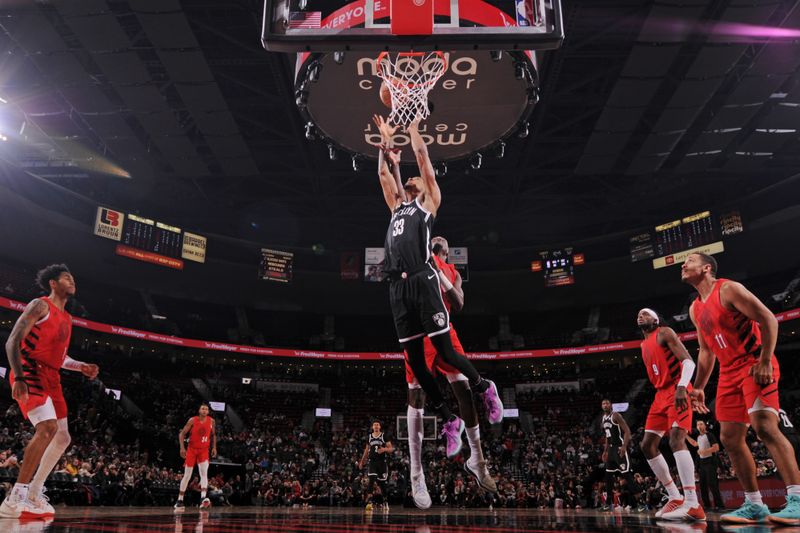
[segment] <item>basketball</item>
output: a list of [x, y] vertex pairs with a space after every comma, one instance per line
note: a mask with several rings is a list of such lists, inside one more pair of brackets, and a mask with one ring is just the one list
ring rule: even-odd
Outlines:
[[389, 89], [385, 82], [382, 82], [380, 88], [380, 99], [383, 104], [388, 108], [392, 108], [391, 94]]

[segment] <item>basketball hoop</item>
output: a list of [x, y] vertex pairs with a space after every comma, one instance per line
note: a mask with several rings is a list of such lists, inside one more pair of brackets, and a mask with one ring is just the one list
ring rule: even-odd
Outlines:
[[447, 69], [447, 59], [444, 53], [440, 51], [426, 52], [401, 52], [396, 54], [394, 58], [387, 52], [382, 52], [377, 58], [377, 71], [390, 93], [391, 97], [392, 111], [389, 117], [389, 122], [396, 125], [407, 126], [416, 120], [423, 120], [429, 115], [428, 94]]

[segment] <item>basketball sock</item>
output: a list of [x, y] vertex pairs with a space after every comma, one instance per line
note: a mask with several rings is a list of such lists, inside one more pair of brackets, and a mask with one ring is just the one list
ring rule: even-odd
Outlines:
[[684, 501], [693, 507], [698, 505], [697, 495], [695, 488], [695, 474], [694, 465], [689, 450], [678, 450], [673, 453], [678, 471], [680, 477], [684, 495]]
[[467, 428], [465, 430], [470, 448], [471, 454], [469, 460], [470, 462], [474, 463], [478, 461], [483, 461], [484, 459], [481, 447], [480, 436], [480, 429], [478, 425], [472, 428]]
[[180, 502], [183, 502], [184, 498], [184, 494], [183, 493], [179, 493], [178, 499], [176, 499]]
[[193, 467], [184, 466], [184, 475], [180, 483], [180, 487], [179, 488], [180, 494], [184, 494], [187, 488], [192, 476]]
[[13, 487], [9, 496], [11, 501], [20, 501], [24, 500], [27, 496], [29, 489], [29, 484], [16, 483]]
[[800, 485], [787, 485], [787, 495], [796, 495], [800, 496]]
[[681, 495], [671, 476], [668, 465], [662, 454], [658, 454], [655, 458], [646, 460], [647, 461], [656, 477], [660, 481], [667, 491], [670, 500], [674, 500], [681, 499]]
[[746, 502], [748, 502], [759, 505], [763, 505], [762, 495], [759, 490], [754, 492], [745, 492], [745, 498]]
[[409, 440], [410, 470], [412, 481], [419, 476], [424, 475], [422, 463], [421, 452], [423, 441], [423, 421], [424, 409], [418, 409], [408, 405], [407, 409]]
[[485, 392], [489, 388], [489, 384], [487, 380], [486, 380], [479, 376], [479, 382], [472, 384], [471, 382], [470, 387], [471, 389], [480, 394]]
[[27, 496], [30, 498], [38, 498], [41, 493], [45, 482], [68, 447], [71, 441], [66, 418], [57, 419], [57, 431], [56, 433], [41, 457], [39, 465], [31, 482]]
[[610, 472], [606, 472], [605, 477], [606, 506], [612, 507], [614, 502], [613, 499], [613, 476]]
[[206, 493], [208, 485], [208, 474], [209, 462], [205, 461], [198, 464], [198, 468], [200, 475], [201, 494], [201, 498], [206, 498]]

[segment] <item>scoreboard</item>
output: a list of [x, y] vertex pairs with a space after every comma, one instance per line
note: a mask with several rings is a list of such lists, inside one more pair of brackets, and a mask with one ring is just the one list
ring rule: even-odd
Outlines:
[[292, 280], [293, 270], [293, 253], [263, 248], [261, 251], [258, 274], [259, 279], [275, 281], [287, 283]]
[[531, 266], [531, 270], [535, 272], [540, 271], [544, 271], [544, 279], [545, 287], [554, 287], [575, 284], [574, 266], [584, 265], [585, 259], [583, 253], [574, 253], [572, 248], [563, 249], [540, 252], [541, 260], [532, 261]]
[[128, 214], [126, 223], [122, 233], [122, 244], [142, 250], [177, 259], [181, 257], [182, 249], [182, 237], [180, 228], [134, 215]]
[[206, 237], [187, 232], [183, 232], [181, 228], [141, 216], [129, 214], [103, 207], [98, 207], [94, 230], [95, 235], [118, 242], [115, 254], [133, 259], [180, 270], [184, 267], [184, 259], [200, 263], [205, 263], [207, 241]]
[[721, 238], [742, 232], [742, 222], [738, 211], [734, 211], [715, 218], [709, 210], [661, 224], [655, 227], [653, 232], [645, 232], [629, 238], [631, 261], [635, 262], [651, 258], [655, 269], [683, 262], [690, 253], [699, 252], [713, 254], [725, 251]]

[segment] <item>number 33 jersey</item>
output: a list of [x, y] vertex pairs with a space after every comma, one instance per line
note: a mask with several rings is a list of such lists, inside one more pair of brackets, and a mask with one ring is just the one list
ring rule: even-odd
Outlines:
[[385, 241], [385, 250], [386, 254], [384, 272], [391, 273], [412, 272], [428, 262], [431, 256], [430, 245], [431, 234], [434, 221], [434, 216], [423, 208], [419, 199], [408, 202], [403, 202], [393, 211]]

